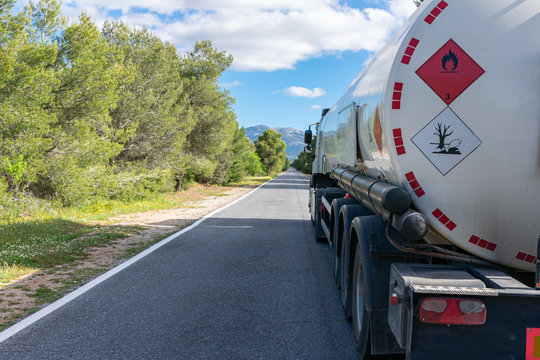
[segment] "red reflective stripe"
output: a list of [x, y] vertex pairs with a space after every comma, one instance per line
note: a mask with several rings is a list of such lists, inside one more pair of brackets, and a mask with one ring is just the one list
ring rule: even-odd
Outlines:
[[413, 172], [409, 172], [405, 174], [405, 176], [408, 182], [409, 180], [409, 182], [415, 179], [415, 176]]
[[411, 38], [410, 43], [409, 41], [409, 46], [413, 46], [411, 47], [416, 48], [419, 42], [419, 40], [415, 38]]
[[482, 248], [485, 248], [488, 244], [488, 242], [486, 240], [482, 239], [481, 238], [477, 245]]
[[420, 187], [420, 185], [416, 179], [414, 180], [409, 183], [411, 187], [413, 190]]
[[470, 242], [474, 244], [477, 244], [480, 239], [479, 237], [473, 235], [473, 237], [472, 235], [469, 241]]
[[412, 37], [407, 47], [404, 52], [404, 55], [402, 56], [401, 63], [408, 65], [410, 62], [415, 49], [419, 42], [419, 40]]
[[537, 259], [536, 256], [528, 254], [522, 252], [518, 252], [518, 253], [516, 256], [517, 259], [520, 260], [535, 264], [537, 263]]
[[[486, 240], [479, 238], [478, 236], [472, 235], [469, 241], [469, 242], [474, 244], [480, 247], [490, 251], [495, 251], [497, 244], [492, 243]], [[525, 257], [526, 253], [522, 255]]]
[[430, 14], [423, 20], [429, 24], [432, 24], [436, 17], [438, 17], [440, 14], [448, 5], [445, 1], [440, 1], [437, 6], [432, 9], [430, 13]]
[[401, 58], [401, 63], [408, 65], [410, 63], [411, 57], [406, 55], [403, 55], [402, 60]]
[[443, 214], [439, 219], [440, 222], [444, 224], [445, 224], [451, 220], [447, 217], [447, 216]]
[[444, 10], [448, 5], [444, 0], [442, 2], [441, 0], [437, 6], [439, 9]]
[[447, 225], [446, 223], [446, 227], [450, 230], [452, 231], [453, 230], [458, 226], [453, 222], [451, 220]]
[[444, 225], [451, 231], [455, 229], [457, 226], [453, 221], [444, 214], [441, 210], [437, 208], [432, 214]]
[[409, 56], [412, 56], [415, 50], [416, 49], [410, 46], [408, 46], [405, 51], [405, 54]]
[[426, 23], [431, 24], [432, 24], [435, 19], [435, 17], [433, 15], [429, 14], [424, 20]]
[[441, 9], [437, 8], [436, 6], [430, 13], [432, 15], [435, 17], [436, 17], [441, 13]]
[[396, 151], [398, 155], [402, 155], [406, 153], [404, 146], [398, 146], [400, 147], [396, 147]]
[[392, 109], [400, 109], [400, 105], [401, 93], [400, 93], [403, 89], [403, 83], [399, 82], [395, 82], [394, 87], [393, 98], [392, 105]]
[[402, 137], [396, 137], [394, 140], [396, 146], [401, 146], [403, 145], [403, 141]]
[[535, 341], [539, 336], [540, 338], [540, 328], [527, 328], [526, 331], [526, 345], [525, 360], [531, 360], [538, 359], [537, 354], [538, 356], [537, 352], [535, 355], [535, 345], [536, 341]]
[[424, 195], [425, 195], [425, 194], [424, 190], [420, 187], [420, 188], [414, 190], [417, 196], [420, 197]]

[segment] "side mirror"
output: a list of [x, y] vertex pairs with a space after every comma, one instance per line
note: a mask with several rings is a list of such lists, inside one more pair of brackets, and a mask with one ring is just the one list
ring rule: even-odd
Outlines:
[[306, 130], [304, 136], [304, 143], [310, 145], [312, 142], [312, 131], [310, 130]]

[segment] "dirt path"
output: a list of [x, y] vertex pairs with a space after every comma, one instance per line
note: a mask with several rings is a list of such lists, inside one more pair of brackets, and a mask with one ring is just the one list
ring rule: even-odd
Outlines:
[[160, 210], [116, 216], [98, 224], [106, 226], [140, 226], [143, 230], [124, 238], [111, 241], [110, 245], [87, 249], [83, 259], [51, 269], [36, 273], [19, 280], [0, 290], [0, 331], [8, 326], [31, 313], [36, 311], [71, 291], [112, 268], [158, 241], [178, 231], [211, 212], [237, 199], [251, 191], [255, 186], [234, 187], [216, 196], [209, 196], [204, 199], [185, 203], [181, 208], [169, 210]]

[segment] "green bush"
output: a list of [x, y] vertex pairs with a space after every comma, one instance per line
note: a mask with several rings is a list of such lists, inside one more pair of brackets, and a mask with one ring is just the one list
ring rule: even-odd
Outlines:
[[248, 154], [247, 159], [246, 171], [248, 175], [253, 176], [261, 175], [266, 173], [266, 171], [257, 153], [253, 152]]

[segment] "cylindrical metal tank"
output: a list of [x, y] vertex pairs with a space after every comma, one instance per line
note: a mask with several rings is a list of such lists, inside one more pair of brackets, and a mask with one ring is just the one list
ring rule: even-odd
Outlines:
[[534, 272], [540, 227], [540, 0], [434, 0], [424, 2], [408, 21], [351, 84], [346, 94], [332, 107], [320, 124], [323, 172], [328, 173], [337, 165], [350, 167], [369, 176], [402, 186], [411, 195], [414, 207], [428, 217], [430, 229], [427, 239], [432, 242], [444, 239], [475, 255], [502, 265]]

